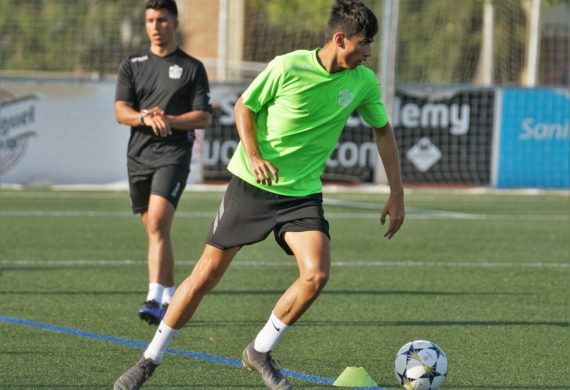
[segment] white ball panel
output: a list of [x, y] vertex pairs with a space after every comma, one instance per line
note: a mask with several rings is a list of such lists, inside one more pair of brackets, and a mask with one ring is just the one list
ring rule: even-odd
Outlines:
[[424, 349], [420, 351], [419, 350], [418, 355], [419, 357], [421, 362], [429, 366], [433, 366], [437, 361], [437, 353], [435, 350], [431, 349]]
[[398, 355], [395, 361], [394, 366], [396, 372], [400, 374], [403, 374], [406, 368], [407, 362], [407, 356], [405, 355]]
[[426, 373], [426, 371], [424, 367], [419, 361], [415, 360], [410, 360], [407, 365], [407, 367], [406, 376], [411, 379], [416, 379], [420, 377]]
[[424, 340], [415, 340], [414, 342], [413, 340], [413, 345], [414, 349], [419, 349], [428, 348], [432, 346], [432, 344], [430, 341]]
[[417, 390], [430, 390], [430, 384], [429, 379], [425, 378], [421, 378], [414, 381], [413, 380], [414, 389]]
[[431, 385], [431, 390], [437, 390], [443, 383], [445, 379], [445, 377], [443, 376], [434, 377]]
[[440, 355], [435, 367], [436, 367], [436, 371], [441, 374], [446, 374], [448, 370], [448, 364], [447, 359], [444, 354]]
[[413, 342], [409, 342], [400, 348], [400, 349], [397, 354], [398, 355], [404, 354], [403, 353], [408, 351], [412, 343]]

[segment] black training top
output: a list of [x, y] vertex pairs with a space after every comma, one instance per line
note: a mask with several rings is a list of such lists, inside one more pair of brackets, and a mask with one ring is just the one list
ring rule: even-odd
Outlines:
[[[159, 57], [148, 51], [132, 55], [122, 62], [119, 69], [115, 101], [124, 101], [132, 103], [135, 110], [149, 109], [158, 106], [168, 115], [179, 115], [186, 112], [197, 110], [211, 112], [210, 92], [205, 68], [201, 62], [177, 48], [174, 52], [165, 57]], [[190, 164], [191, 150], [195, 136], [193, 131], [173, 130], [171, 135], [166, 137], [156, 136], [148, 126], [132, 127], [128, 148], [128, 172], [144, 174], [153, 172], [156, 168], [168, 165], [177, 165], [188, 168]]]

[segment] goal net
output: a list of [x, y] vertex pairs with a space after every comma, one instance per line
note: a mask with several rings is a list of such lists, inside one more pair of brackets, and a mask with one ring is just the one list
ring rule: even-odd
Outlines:
[[[380, 31], [373, 45], [373, 55], [365, 64], [380, 77], [382, 30], [384, 19], [384, 8], [388, 1], [399, 4], [397, 34], [389, 39], [396, 52], [393, 96], [383, 96], [392, 102], [390, 115], [400, 149], [404, 179], [408, 183], [487, 185], [494, 182], [499, 121], [501, 112], [498, 93], [502, 88], [555, 87], [567, 92], [570, 80], [570, 5], [564, 1], [509, 0], [493, 1], [465, 0], [363, 0], [378, 16]], [[322, 45], [331, 0], [177, 0], [180, 23], [177, 40], [183, 49], [204, 62], [210, 79], [215, 106], [214, 118], [200, 145], [204, 180], [225, 180], [229, 176], [224, 166], [237, 141], [231, 107], [246, 85], [277, 55], [298, 49], [313, 49]], [[0, 94], [5, 80], [32, 79], [94, 80], [103, 83], [113, 83], [122, 57], [147, 47], [142, 0], [45, 1], [27, 0], [14, 1], [0, 0]], [[370, 127], [354, 112], [326, 167], [324, 180], [358, 183], [377, 181], [377, 155]], [[568, 114], [563, 111], [560, 117], [562, 140], [567, 140]], [[520, 94], [524, 106], [533, 107], [533, 94]], [[0, 132], [0, 153], [7, 152], [7, 135]], [[568, 162], [561, 154], [553, 164], [562, 165]], [[560, 111], [546, 102], [545, 112]]]

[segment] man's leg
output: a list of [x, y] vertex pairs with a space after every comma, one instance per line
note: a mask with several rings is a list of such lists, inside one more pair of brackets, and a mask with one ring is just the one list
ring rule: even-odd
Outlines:
[[170, 234], [175, 208], [165, 197], [151, 193], [148, 208], [141, 216], [147, 233], [148, 243], [147, 263], [148, 269], [149, 290], [145, 304], [139, 311], [139, 316], [150, 324], [158, 324], [164, 314], [162, 306], [162, 296], [165, 289], [171, 289], [174, 285], [174, 278], [173, 273], [174, 259], [171, 241]]
[[151, 194], [148, 209], [142, 216], [148, 239], [148, 270], [149, 282], [153, 282], [158, 283], [166, 287], [170, 287], [174, 285], [173, 267], [174, 259], [170, 235], [171, 228], [175, 212], [174, 206], [165, 198], [159, 195]]
[[234, 257], [240, 249], [239, 247], [222, 250], [207, 244], [201, 257], [191, 273], [176, 290], [163, 321], [169, 326], [176, 329], [180, 329], [189, 321], [205, 294], [215, 287], [221, 279]]
[[239, 248], [233, 248], [226, 250], [222, 250], [206, 244], [203, 254], [191, 273], [176, 290], [165, 316], [158, 328], [153, 339], [145, 351], [140, 361], [128, 370], [115, 382], [114, 390], [125, 390], [138, 389], [152, 374], [154, 370], [162, 360], [164, 353], [176, 334], [191, 318], [205, 294], [215, 287], [221, 279]]
[[286, 291], [278, 301], [273, 311], [279, 319], [290, 326], [294, 324], [309, 307], [319, 295], [328, 280], [330, 272], [330, 240], [325, 234], [319, 231], [308, 231], [304, 232], [286, 232], [284, 237], [286, 242], [292, 251], [296, 259], [299, 269], [299, 277]]
[[242, 360], [244, 367], [258, 371], [269, 389], [280, 390], [286, 390], [292, 388], [287, 380], [281, 375], [270, 354], [280, 338], [301, 316], [310, 306], [318, 296], [324, 287], [328, 279], [330, 270], [330, 247], [329, 238], [323, 233], [319, 231], [306, 231], [304, 232], [286, 232], [284, 237], [287, 244], [295, 256], [299, 269], [299, 277], [286, 291], [281, 297], [274, 308], [269, 320], [256, 337], [246, 348], [243, 353]]

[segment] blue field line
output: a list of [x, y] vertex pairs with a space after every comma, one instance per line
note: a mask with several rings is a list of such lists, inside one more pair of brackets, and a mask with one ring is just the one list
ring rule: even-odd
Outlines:
[[[141, 349], [146, 349], [148, 343], [131, 340], [98, 334], [51, 324], [26, 320], [5, 316], [0, 316], [0, 322], [17, 325], [25, 326], [57, 333], [64, 334], [91, 339], [104, 341], [136, 348]], [[209, 354], [190, 351], [172, 348], [165, 350], [169, 353], [226, 365], [242, 368], [241, 360], [232, 359]], [[334, 384], [334, 379], [312, 375], [284, 369], [280, 371], [286, 376], [296, 379], [319, 384], [330, 385]], [[377, 390], [384, 390], [375, 386], [374, 388], [360, 388], [358, 389]]]

